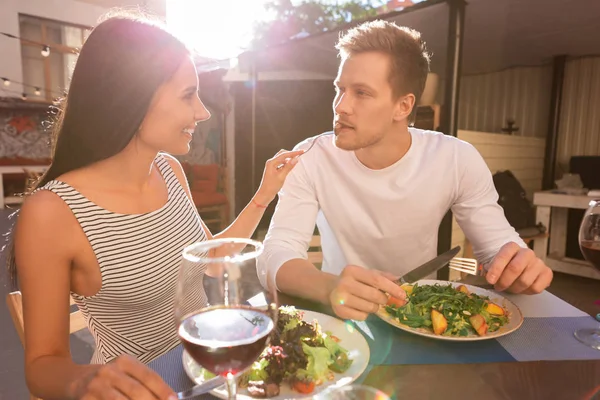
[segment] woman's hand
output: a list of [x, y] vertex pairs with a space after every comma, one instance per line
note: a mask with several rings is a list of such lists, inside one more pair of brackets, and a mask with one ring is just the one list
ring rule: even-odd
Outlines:
[[[275, 156], [267, 161], [259, 189], [255, 195], [254, 200], [258, 205], [265, 207], [273, 200], [283, 185], [287, 176], [297, 163], [298, 157], [304, 153], [304, 150], [290, 151], [280, 150]], [[281, 165], [281, 169], [277, 167]]]
[[73, 398], [87, 400], [121, 399], [152, 400], [175, 400], [176, 396], [171, 388], [162, 380], [158, 374], [132, 357], [125, 355], [119, 357], [112, 362], [97, 369], [94, 374], [73, 383]]

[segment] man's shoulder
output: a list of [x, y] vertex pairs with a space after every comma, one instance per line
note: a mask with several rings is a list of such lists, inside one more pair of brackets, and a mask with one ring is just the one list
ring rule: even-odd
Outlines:
[[469, 151], [473, 146], [469, 143], [454, 136], [445, 134], [441, 132], [410, 127], [409, 129], [412, 135], [420, 139], [425, 145], [425, 146], [436, 150], [441, 149], [445, 149], [451, 151], [456, 151], [460, 152]]
[[409, 130], [413, 136], [421, 137], [422, 139], [433, 143], [438, 142], [448, 143], [452, 143], [455, 141], [459, 141], [461, 140], [451, 135], [447, 135], [442, 132], [431, 130], [427, 130], [413, 127], [409, 127]]

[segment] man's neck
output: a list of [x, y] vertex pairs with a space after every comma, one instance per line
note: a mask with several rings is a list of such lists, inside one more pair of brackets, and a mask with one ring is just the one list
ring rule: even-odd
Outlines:
[[378, 142], [372, 145], [355, 151], [355, 155], [362, 164], [371, 169], [383, 169], [392, 165], [400, 160], [408, 151], [412, 143], [412, 137], [406, 125], [389, 132]]

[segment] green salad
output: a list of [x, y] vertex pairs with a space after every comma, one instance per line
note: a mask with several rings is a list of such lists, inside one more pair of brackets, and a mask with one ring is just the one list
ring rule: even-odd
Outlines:
[[465, 337], [472, 335], [484, 336], [498, 330], [508, 322], [509, 318], [507, 311], [499, 305], [490, 301], [488, 297], [469, 292], [465, 285], [461, 285], [455, 288], [450, 284], [445, 285], [441, 284], [425, 285], [414, 284], [401, 286], [407, 292], [407, 301], [404, 305], [397, 302], [390, 302], [385, 306], [385, 310], [402, 324], [412, 328], [423, 328], [432, 332], [437, 335]]
[[323, 332], [317, 321], [309, 322], [304, 321], [302, 312], [290, 306], [283, 306], [279, 308], [277, 324], [273, 331], [271, 342], [251, 368], [242, 375], [239, 381], [240, 387], [246, 387], [252, 397], [272, 397], [279, 394], [281, 385], [285, 384], [290, 386], [294, 391], [306, 394], [312, 393], [316, 386], [334, 378], [334, 372], [343, 373], [351, 366], [352, 361], [348, 356], [348, 352], [339, 343], [339, 339], [329, 332]]

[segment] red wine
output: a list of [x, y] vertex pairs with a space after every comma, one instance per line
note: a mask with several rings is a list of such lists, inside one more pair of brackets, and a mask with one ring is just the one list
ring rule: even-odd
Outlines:
[[585, 259], [589, 261], [596, 269], [600, 270], [600, 242], [596, 241], [581, 241], [581, 249]]
[[229, 373], [235, 374], [249, 367], [260, 355], [265, 348], [268, 337], [274, 326], [273, 320], [266, 314], [257, 310], [240, 306], [233, 308], [216, 308], [208, 309], [196, 314], [189, 315], [180, 323], [178, 333], [185, 349], [196, 362], [209, 371], [215, 374], [225, 376]]

